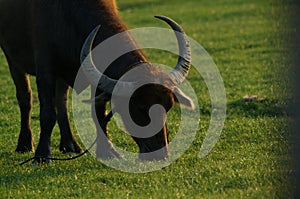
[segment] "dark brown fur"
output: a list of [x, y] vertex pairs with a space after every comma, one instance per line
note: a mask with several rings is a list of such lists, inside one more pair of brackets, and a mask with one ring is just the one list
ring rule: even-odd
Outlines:
[[[31, 107], [31, 91], [28, 79], [28, 74], [35, 75], [38, 88], [40, 105], [40, 120], [41, 132], [38, 146], [35, 155], [38, 160], [51, 156], [50, 143], [51, 133], [56, 121], [58, 121], [61, 133], [61, 150], [67, 152], [80, 152], [80, 148], [74, 139], [70, 128], [67, 110], [68, 87], [73, 85], [81, 64], [79, 59], [82, 46], [86, 38], [94, 27], [101, 24], [101, 28], [95, 40], [95, 46], [110, 37], [128, 29], [120, 19], [116, 5], [116, 1], [112, 0], [0, 0], [0, 45], [6, 56], [14, 82], [16, 86], [17, 96], [21, 112], [21, 127], [17, 151], [24, 152], [33, 150], [33, 140], [29, 122]], [[173, 106], [175, 98], [172, 90], [160, 86], [150, 85], [135, 94], [132, 100], [133, 104], [150, 106], [157, 103], [163, 105], [167, 111]], [[142, 51], [136, 50], [122, 56], [111, 64], [105, 74], [112, 78], [118, 79], [137, 62], [148, 62]], [[165, 125], [162, 130], [155, 136], [148, 139], [142, 139], [134, 138], [140, 147], [141, 153], [150, 152], [167, 145], [167, 130]], [[114, 150], [107, 136], [101, 138], [101, 143], [97, 145], [97, 156], [102, 157], [113, 157], [118, 156]], [[145, 72], [145, 77], [157, 79], [154, 81], [170, 84], [171, 81], [167, 74], [150, 65]], [[97, 103], [93, 113], [98, 132], [101, 128], [107, 133], [107, 126], [98, 126], [105, 116], [106, 108], [106, 103]], [[147, 123], [147, 109], [142, 113], [145, 119], [133, 115], [133, 119], [140, 123]], [[77, 89], [79, 93], [88, 86], [89, 82], [83, 79], [82, 87]], [[127, 39], [129, 45], [136, 45], [133, 39], [129, 35]], [[166, 156], [167, 152], [156, 157], [160, 159]], [[102, 90], [97, 90], [95, 94], [100, 94]], [[132, 112], [139, 111], [132, 108]]]

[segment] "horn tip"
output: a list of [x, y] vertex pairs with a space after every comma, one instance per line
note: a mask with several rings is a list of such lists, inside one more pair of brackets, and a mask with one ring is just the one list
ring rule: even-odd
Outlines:
[[153, 17], [160, 19], [168, 18], [166, 16], [160, 15], [156, 15]]

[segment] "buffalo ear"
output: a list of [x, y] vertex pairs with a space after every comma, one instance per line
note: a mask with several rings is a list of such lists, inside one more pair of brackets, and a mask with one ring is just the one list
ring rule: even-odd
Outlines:
[[193, 102], [189, 97], [184, 94], [182, 90], [177, 87], [175, 87], [174, 91], [173, 89], [174, 97], [176, 102], [185, 106], [190, 109], [194, 110], [195, 107]]

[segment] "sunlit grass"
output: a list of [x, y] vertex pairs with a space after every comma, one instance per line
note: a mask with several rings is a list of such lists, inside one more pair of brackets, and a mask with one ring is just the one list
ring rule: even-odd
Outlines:
[[[0, 53], [0, 172], [0, 192], [2, 198], [76, 198], [225, 198], [289, 198], [292, 194], [294, 171], [291, 164], [289, 137], [292, 121], [290, 117], [291, 112], [287, 107], [291, 97], [288, 80], [284, 78], [289, 72], [290, 68], [286, 46], [288, 40], [285, 36], [292, 30], [288, 27], [281, 28], [288, 20], [288, 15], [295, 7], [292, 0], [287, 2], [278, 0], [258, 1], [254, 0], [248, 1], [238, 0], [226, 1], [192, 0], [188, 1], [176, 0], [172, 1], [144, 0], [119, 1], [120, 14], [130, 28], [145, 27], [167, 27], [164, 23], [152, 17], [155, 15], [164, 15], [172, 17], [182, 25], [188, 35], [200, 43], [210, 54], [218, 67], [223, 78], [227, 96], [227, 118], [221, 137], [209, 155], [202, 159], [198, 158], [199, 150], [208, 128], [211, 113], [209, 93], [204, 82], [196, 71], [192, 69], [188, 78], [198, 94], [201, 117], [195, 140], [185, 154], [171, 165], [161, 170], [150, 173], [140, 174], [126, 173], [109, 168], [89, 155], [70, 162], [53, 162], [49, 165], [33, 166], [29, 164], [19, 167], [13, 166], [34, 154], [15, 154], [15, 149], [19, 131], [19, 112], [15, 94], [15, 89], [3, 53]], [[117, 146], [130, 151], [138, 151], [137, 147], [130, 137], [122, 133], [115, 124], [111, 122], [109, 129], [113, 141]], [[152, 62], [174, 65], [177, 60], [171, 54], [147, 50], [148, 57]], [[37, 144], [39, 137], [39, 104], [35, 99], [31, 122]], [[178, 124], [178, 108], [174, 108], [168, 115], [168, 125], [173, 137]], [[64, 157], [58, 150], [59, 140], [59, 132], [57, 126], [52, 133], [53, 156]], [[246, 95], [257, 95], [266, 100], [260, 103], [254, 102], [245, 103], [242, 99]], [[32, 77], [33, 97], [37, 99], [35, 79]]]

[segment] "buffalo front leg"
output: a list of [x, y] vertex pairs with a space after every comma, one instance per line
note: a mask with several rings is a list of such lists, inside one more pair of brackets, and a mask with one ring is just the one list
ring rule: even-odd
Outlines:
[[74, 138], [74, 137], [71, 130], [70, 125], [68, 114], [67, 101], [68, 103], [68, 95], [69, 87], [65, 82], [64, 80], [60, 79], [59, 78], [56, 82], [56, 101], [57, 115], [57, 119], [60, 130], [61, 138], [60, 145], [59, 149], [64, 153], [80, 153], [83, 151], [82, 150]]
[[[106, 112], [106, 102], [102, 101], [97, 101], [99, 102], [95, 102], [94, 106], [92, 106], [92, 114], [94, 121], [96, 125], [97, 133], [97, 134], [96, 157], [99, 158], [103, 159], [120, 158], [120, 156], [113, 146], [109, 139], [107, 132], [107, 122], [105, 122]], [[100, 93], [96, 93], [97, 96]], [[94, 95], [92, 95], [93, 99]]]
[[16, 87], [16, 95], [18, 102], [20, 110], [21, 118], [21, 127], [17, 145], [16, 152], [20, 152], [22, 153], [32, 151], [34, 150], [34, 143], [31, 129], [30, 124], [30, 114], [32, 105], [31, 102], [31, 90], [30, 85], [29, 76], [19, 71], [9, 62], [10, 66], [10, 71], [14, 82]]
[[51, 157], [51, 155], [50, 140], [52, 131], [56, 121], [55, 102], [55, 91], [56, 81], [54, 77], [51, 73], [47, 72], [47, 73], [43, 72], [45, 73], [37, 73], [37, 78], [36, 78], [38, 90], [38, 94], [40, 103], [40, 128], [41, 128], [39, 144], [35, 153], [36, 161], [41, 162], [48, 160], [46, 159]]

